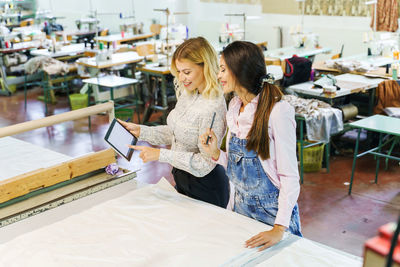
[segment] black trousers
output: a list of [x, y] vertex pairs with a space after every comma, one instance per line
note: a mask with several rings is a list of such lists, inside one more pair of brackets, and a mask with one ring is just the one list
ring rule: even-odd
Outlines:
[[187, 196], [213, 204], [226, 209], [229, 199], [230, 189], [229, 184], [229, 180], [225, 172], [225, 170], [222, 166], [217, 164], [216, 166], [210, 173], [203, 177], [197, 177], [185, 171], [179, 169], [173, 168], [172, 173], [176, 184], [176, 188], [178, 192]]

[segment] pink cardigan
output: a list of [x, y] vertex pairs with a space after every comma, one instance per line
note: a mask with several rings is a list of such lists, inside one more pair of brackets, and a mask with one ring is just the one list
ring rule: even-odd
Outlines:
[[[289, 226], [292, 211], [297, 201], [300, 192], [299, 177], [296, 153], [296, 131], [295, 112], [293, 107], [285, 101], [280, 101], [274, 106], [270, 115], [269, 122], [270, 159], [265, 160], [260, 160], [262, 167], [272, 182], [280, 191], [278, 201], [278, 211], [275, 223], [287, 227]], [[234, 97], [230, 102], [227, 114], [227, 123], [229, 130], [227, 137], [226, 150], [229, 151], [229, 142], [231, 133], [235, 133], [238, 138], [242, 139], [246, 139], [248, 133], [251, 128], [258, 102], [259, 94], [246, 106], [241, 114], [240, 109], [242, 102], [239, 97]], [[217, 163], [227, 168], [228, 156], [226, 152], [221, 151], [221, 153]]]

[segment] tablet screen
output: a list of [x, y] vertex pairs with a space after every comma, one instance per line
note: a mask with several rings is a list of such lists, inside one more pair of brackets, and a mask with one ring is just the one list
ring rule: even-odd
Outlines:
[[111, 124], [105, 136], [105, 141], [111, 145], [114, 149], [118, 153], [129, 161], [130, 161], [131, 158], [133, 153], [133, 149], [128, 147], [127, 145], [132, 144], [130, 145], [135, 145], [138, 139], [125, 128], [115, 119], [111, 122]]

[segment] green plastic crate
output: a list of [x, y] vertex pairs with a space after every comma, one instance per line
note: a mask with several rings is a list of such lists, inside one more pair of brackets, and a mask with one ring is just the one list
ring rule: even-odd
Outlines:
[[135, 111], [131, 108], [123, 108], [115, 110], [115, 117], [122, 120], [132, 119], [134, 112]]
[[71, 110], [76, 110], [82, 108], [88, 107], [88, 94], [81, 94], [78, 93], [74, 94], [70, 94], [69, 97], [71, 108]]
[[[304, 172], [317, 172], [322, 169], [322, 164], [325, 144], [323, 143], [321, 144], [309, 147], [303, 149], [303, 168]], [[298, 141], [298, 152], [300, 155], [300, 144]], [[307, 141], [309, 142], [307, 143], [313, 143], [311, 142]]]

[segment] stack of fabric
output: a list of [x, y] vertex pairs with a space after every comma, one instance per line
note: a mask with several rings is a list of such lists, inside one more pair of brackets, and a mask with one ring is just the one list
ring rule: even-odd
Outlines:
[[306, 122], [306, 126], [307, 138], [312, 141], [323, 141], [328, 144], [331, 135], [335, 134], [343, 130], [343, 122], [342, 111], [336, 108], [332, 108], [331, 105], [319, 100], [313, 99], [305, 99], [292, 95], [285, 95], [284, 100], [288, 101], [295, 109], [296, 114], [304, 117]]

